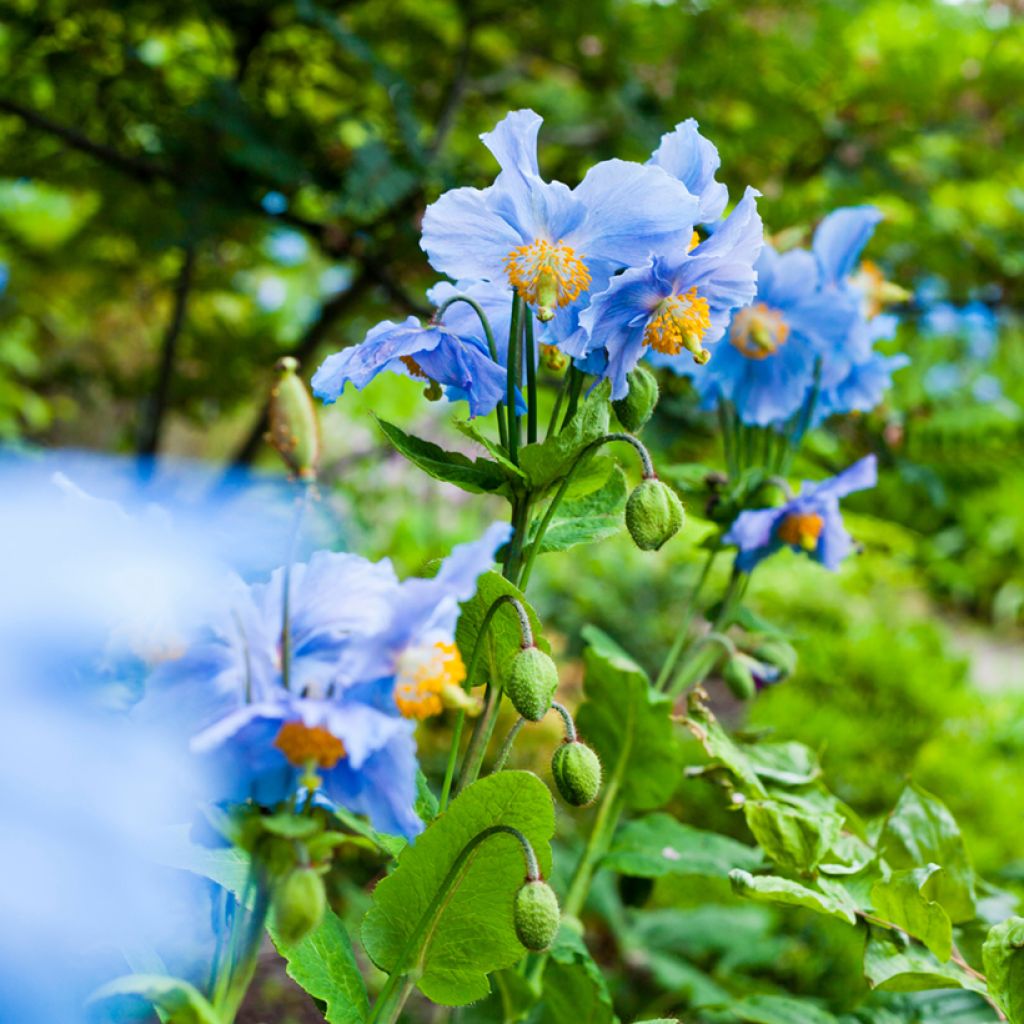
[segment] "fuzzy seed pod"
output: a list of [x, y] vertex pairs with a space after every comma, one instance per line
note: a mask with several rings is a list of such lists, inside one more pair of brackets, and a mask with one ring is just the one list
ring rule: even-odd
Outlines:
[[539, 721], [549, 709], [558, 685], [557, 667], [551, 657], [535, 646], [522, 648], [514, 658], [509, 676], [506, 682], [505, 690], [515, 708], [522, 717], [531, 721]]
[[291, 471], [301, 480], [313, 480], [316, 476], [320, 455], [320, 440], [319, 425], [314, 404], [305, 384], [297, 374], [298, 364], [293, 357], [282, 357], [275, 366], [278, 376], [270, 392], [268, 442], [276, 449]]
[[541, 879], [525, 882], [515, 895], [513, 911], [515, 931], [519, 940], [528, 950], [540, 952], [548, 948], [554, 939], [560, 923], [560, 909], [556, 895], [549, 885]]
[[626, 375], [629, 389], [627, 396], [612, 403], [616, 415], [623, 427], [631, 433], [637, 433], [650, 419], [659, 398], [659, 388], [655, 375], [641, 363]]
[[287, 944], [298, 942], [320, 923], [326, 908], [326, 893], [322, 878], [314, 869], [308, 868], [296, 868], [285, 879], [277, 891], [274, 901], [274, 921], [278, 935]]
[[581, 807], [592, 803], [596, 798], [600, 790], [602, 779], [602, 768], [596, 753], [588, 746], [575, 740], [564, 743], [554, 751], [551, 764], [552, 774], [557, 788], [565, 801], [573, 806]]
[[634, 541], [641, 550], [657, 550], [681, 529], [684, 517], [684, 511], [681, 501], [673, 490], [661, 481], [654, 477], [643, 480], [633, 491], [627, 502], [625, 514], [626, 525]]

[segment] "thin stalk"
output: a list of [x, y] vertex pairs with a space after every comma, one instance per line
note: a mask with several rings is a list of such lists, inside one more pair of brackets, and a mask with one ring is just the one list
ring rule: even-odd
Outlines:
[[727, 469], [730, 477], [736, 476], [737, 470], [735, 452], [735, 445], [726, 403], [719, 399], [717, 410], [723, 445], [723, 451]]
[[664, 662], [654, 685], [655, 690], [662, 690], [668, 681], [676, 664], [686, 645], [691, 624], [695, 615], [699, 596], [707, 580], [713, 563], [719, 552], [719, 548], [711, 548], [697, 582], [687, 601], [683, 619], [671, 649]]
[[568, 371], [568, 385], [569, 399], [565, 416], [562, 423], [563, 430], [576, 413], [585, 375], [573, 364]]
[[561, 382], [558, 387], [558, 391], [548, 424], [545, 439], [550, 438], [552, 435], [558, 422], [558, 418], [566, 393], [567, 387], [566, 387], [570, 374], [567, 372], [563, 377]]
[[538, 439], [538, 422], [536, 364], [536, 350], [534, 332], [534, 317], [530, 308], [525, 309], [525, 334], [524, 355], [526, 366], [527, 404], [527, 437], [528, 443], [535, 443]]
[[514, 295], [511, 313], [506, 372], [506, 399], [508, 423], [508, 440], [507, 447], [511, 461], [518, 466], [519, 430], [520, 425], [516, 399], [519, 380], [518, 353], [524, 304], [517, 291]]
[[526, 723], [526, 718], [520, 717], [514, 724], [507, 735], [491, 770], [491, 775], [503, 771], [506, 764], [510, 756], [516, 737]]
[[289, 541], [287, 558], [284, 567], [282, 587], [281, 668], [282, 683], [285, 689], [290, 689], [291, 646], [290, 611], [290, 599], [292, 567], [296, 557], [299, 539], [313, 485], [312, 481], [301, 481], [302, 491], [293, 521], [292, 529]]

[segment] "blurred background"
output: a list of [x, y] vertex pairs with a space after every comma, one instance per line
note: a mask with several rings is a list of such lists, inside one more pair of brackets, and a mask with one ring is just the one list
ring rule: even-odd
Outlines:
[[[378, 319], [430, 313], [423, 292], [436, 280], [417, 244], [423, 206], [452, 185], [487, 185], [496, 168], [477, 138], [510, 109], [529, 105], [542, 114], [541, 171], [572, 184], [599, 158], [646, 159], [662, 133], [691, 115], [719, 148], [732, 196], [754, 184], [767, 229], [782, 246], [803, 243], [824, 212], [843, 204], [876, 203], [886, 217], [865, 255], [911, 294], [894, 348], [912, 356], [883, 408], [814, 433], [799, 472], [814, 478], [872, 449], [882, 460], [880, 488], [851, 501], [848, 523], [865, 550], [837, 576], [783, 554], [756, 577], [750, 603], [795, 639], [801, 660], [793, 678], [754, 701], [747, 723], [817, 747], [835, 790], [868, 816], [890, 807], [908, 772], [945, 799], [961, 822], [980, 870], [1005, 885], [1024, 881], [1020, 848], [1024, 742], [1024, 335], [1024, 5], [1018, 0], [803, 0], [799, 3], [628, 0], [512, 5], [495, 0], [223, 1], [0, 0], [0, 440], [15, 446], [64, 446], [277, 468], [263, 441], [265, 396], [274, 359], [293, 353], [309, 375], [326, 353], [357, 342]], [[474, 532], [498, 509], [422, 477], [389, 453], [370, 411], [457, 448], [469, 443], [446, 424], [451, 409], [423, 402], [420, 385], [388, 377], [325, 411], [325, 495], [342, 510], [339, 541], [413, 571]], [[581, 623], [595, 621], [653, 664], [673, 634], [673, 605], [692, 573], [703, 532], [700, 498], [690, 498], [691, 527], [656, 561], [633, 550], [626, 539], [553, 557], [537, 576], [537, 603], [572, 657]], [[713, 940], [683, 952], [709, 971], [775, 971], [787, 991], [857, 988], [858, 960], [826, 926], [776, 934], [777, 911], [745, 907], [751, 956], [723, 967]], [[674, 381], [645, 435], [662, 461], [720, 460], [715, 430], [682, 381]], [[692, 817], [713, 813], [694, 795]]]

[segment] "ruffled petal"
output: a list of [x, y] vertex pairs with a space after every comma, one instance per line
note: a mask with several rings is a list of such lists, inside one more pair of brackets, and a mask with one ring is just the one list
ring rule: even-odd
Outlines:
[[837, 209], [823, 219], [815, 232], [812, 247], [815, 255], [819, 261], [826, 279], [833, 283], [840, 283], [852, 272], [863, 250], [883, 216], [875, 207], [865, 205]]
[[699, 203], [697, 218], [699, 223], [707, 224], [716, 221], [722, 214], [728, 200], [728, 191], [725, 185], [716, 181], [714, 176], [721, 163], [717, 149], [711, 142], [700, 134], [697, 121], [690, 118], [676, 126], [674, 130], [663, 135], [659, 145], [648, 162], [658, 166], [685, 185], [690, 193], [698, 197]]
[[871, 488], [877, 484], [877, 457], [873, 454], [869, 454], [833, 478], [818, 483], [804, 482], [801, 492], [801, 497], [813, 497], [817, 499], [831, 498], [838, 499], [854, 492]]

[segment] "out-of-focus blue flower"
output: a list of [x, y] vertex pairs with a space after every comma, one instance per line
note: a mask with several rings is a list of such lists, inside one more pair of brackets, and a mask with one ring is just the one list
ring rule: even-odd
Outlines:
[[463, 187], [445, 193], [425, 211], [421, 244], [435, 269], [457, 280], [481, 280], [510, 283], [544, 321], [558, 309], [586, 298], [604, 288], [613, 272], [645, 262], [652, 251], [667, 254], [688, 244], [698, 212], [698, 201], [682, 184], [657, 167], [610, 159], [593, 166], [576, 188], [541, 179], [537, 158], [537, 135], [542, 119], [530, 109], [509, 113], [493, 131], [480, 136], [502, 168], [493, 185], [484, 189]]
[[266, 243], [266, 250], [271, 259], [284, 266], [295, 266], [300, 264], [308, 257], [309, 249], [309, 244], [305, 236], [296, 231], [288, 229], [281, 229], [273, 232], [269, 237]]
[[9, 279], [9, 270], [6, 264], [0, 263], [0, 295], [2, 295], [6, 290]]
[[648, 349], [656, 365], [671, 364], [679, 358], [705, 363], [710, 354], [704, 345], [714, 345], [726, 330], [732, 311], [750, 302], [756, 291], [755, 263], [763, 243], [762, 223], [756, 209], [756, 191], [749, 188], [740, 203], [716, 232], [687, 253], [667, 258], [659, 255], [641, 267], [628, 269], [613, 279], [605, 291], [596, 295], [580, 317], [581, 324], [590, 335], [590, 350], [603, 349], [606, 354], [604, 375], [612, 380], [612, 399], [624, 397], [628, 391], [626, 376]]
[[1000, 380], [990, 374], [984, 374], [974, 381], [971, 389], [973, 397], [979, 402], [989, 404], [997, 403], [1003, 400], [1005, 396]]
[[360, 390], [385, 370], [426, 382], [428, 397], [441, 397], [440, 387], [446, 387], [449, 400], [468, 400], [471, 416], [489, 414], [505, 396], [506, 374], [504, 369], [492, 360], [485, 344], [480, 338], [481, 329], [469, 336], [457, 334], [445, 325], [431, 324], [424, 327], [416, 317], [410, 316], [401, 325], [386, 320], [371, 329], [362, 343], [329, 355], [311, 379], [314, 393], [329, 404], [335, 402], [349, 382]]
[[285, 212], [288, 208], [289, 203], [287, 198], [284, 194], [277, 191], [269, 191], [263, 197], [261, 201], [261, 205], [268, 214], [276, 216]]
[[843, 524], [839, 506], [839, 498], [856, 491], [873, 487], [877, 480], [876, 458], [870, 454], [835, 477], [822, 482], [804, 482], [799, 494], [780, 507], [743, 511], [723, 538], [725, 543], [736, 545], [739, 549], [736, 560], [737, 568], [749, 573], [760, 562], [785, 546], [806, 554], [834, 572], [841, 562], [853, 549], [853, 543]]
[[880, 211], [870, 205], [836, 209], [822, 219], [815, 232], [812, 244], [813, 252], [818, 259], [826, 282], [843, 288], [853, 273], [862, 252], [882, 219]]
[[659, 145], [647, 162], [661, 168], [684, 184], [690, 193], [697, 197], [699, 202], [696, 222], [707, 226], [718, 220], [724, 211], [728, 200], [728, 190], [726, 185], [715, 180], [715, 174], [721, 163], [717, 149], [710, 141], [700, 134], [697, 120], [690, 118], [676, 126], [674, 130], [663, 135]]
[[963, 341], [971, 358], [983, 362], [989, 360], [994, 354], [998, 339], [999, 319], [995, 311], [981, 301], [974, 300], [961, 307], [948, 302], [937, 302], [926, 306], [922, 322], [923, 329], [929, 336], [956, 338]]
[[781, 255], [765, 244], [756, 263], [757, 291], [754, 303], [734, 313], [726, 339], [716, 347], [706, 368], [693, 378], [699, 393], [709, 403], [723, 397], [734, 405], [743, 423], [765, 426], [783, 423], [801, 408], [814, 382], [815, 366], [822, 353], [839, 347], [850, 333], [860, 315], [854, 298], [827, 286], [816, 258], [809, 250], [793, 250]]
[[947, 397], [959, 390], [963, 382], [963, 370], [954, 363], [944, 362], [935, 364], [928, 368], [923, 379], [924, 388], [929, 397], [934, 399]]
[[510, 527], [495, 523], [481, 540], [455, 548], [434, 579], [398, 581], [390, 562], [371, 563], [357, 555], [319, 552], [306, 564], [293, 566], [289, 588], [290, 654], [286, 679], [282, 650], [283, 599], [286, 574], [278, 569], [267, 584], [238, 588], [228, 610], [183, 656], [160, 667], [148, 683], [148, 695], [137, 710], [143, 721], [159, 721], [189, 739], [192, 749], [204, 758], [216, 778], [212, 798], [230, 802], [252, 799], [269, 807], [295, 793], [306, 770], [317, 771], [324, 796], [354, 812], [367, 815], [377, 829], [413, 837], [423, 827], [414, 810], [416, 763], [413, 719], [441, 712], [448, 689], [458, 689], [466, 672], [453, 641], [459, 602], [473, 595], [477, 577], [491, 565], [497, 548], [508, 540]]

